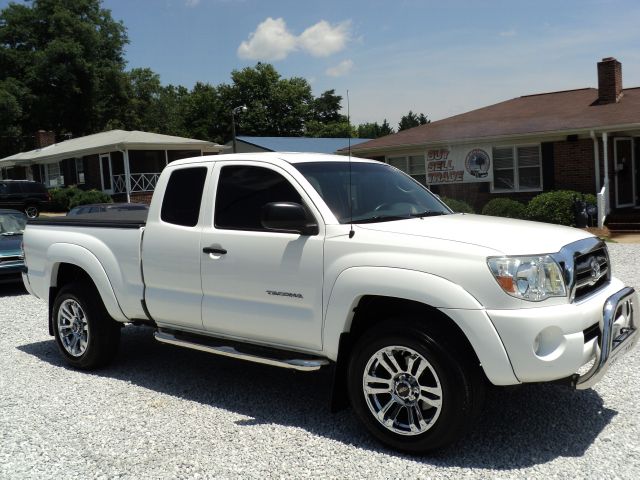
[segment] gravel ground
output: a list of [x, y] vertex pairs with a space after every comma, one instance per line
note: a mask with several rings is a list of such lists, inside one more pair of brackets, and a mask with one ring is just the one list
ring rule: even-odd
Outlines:
[[[637, 479], [640, 475], [640, 384], [637, 373], [640, 366], [640, 354], [637, 348], [616, 364], [593, 390], [573, 391], [561, 386], [535, 385], [491, 390], [481, 422], [461, 442], [431, 457], [408, 457], [383, 448], [373, 441], [357, 422], [350, 410], [330, 415], [326, 400], [331, 378], [324, 372], [304, 374], [217, 357], [154, 342], [151, 328], [125, 327], [121, 348], [116, 364], [97, 373], [84, 373], [65, 367], [46, 328], [46, 305], [18, 288], [0, 287], [0, 478], [68, 479], [105, 478], [422, 478], [616, 478]], [[609, 244], [616, 275], [632, 286], [640, 287], [640, 244]]]

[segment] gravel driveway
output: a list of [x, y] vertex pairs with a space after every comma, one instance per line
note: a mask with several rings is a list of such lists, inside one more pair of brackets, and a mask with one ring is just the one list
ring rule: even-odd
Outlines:
[[[573, 391], [561, 386], [535, 385], [490, 390], [483, 418], [463, 441], [432, 457], [408, 457], [378, 446], [356, 421], [350, 410], [330, 415], [326, 401], [331, 379], [326, 372], [304, 374], [217, 357], [154, 342], [151, 328], [125, 327], [117, 363], [97, 373], [84, 373], [67, 368], [62, 362], [52, 338], [47, 335], [45, 303], [26, 295], [22, 289], [0, 286], [0, 479], [29, 478], [263, 478], [267, 477], [320, 478], [620, 478], [637, 479], [640, 475], [640, 354], [638, 348], [617, 363], [593, 390]], [[634, 287], [640, 287], [640, 244], [609, 244], [615, 275]]]

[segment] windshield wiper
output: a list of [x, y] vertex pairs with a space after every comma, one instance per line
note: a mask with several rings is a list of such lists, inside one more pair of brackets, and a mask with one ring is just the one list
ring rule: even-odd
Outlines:
[[362, 219], [353, 220], [352, 223], [356, 224], [371, 223], [384, 222], [388, 221], [403, 220], [411, 217], [405, 216], [375, 216], [371, 217]]
[[5, 236], [9, 236], [20, 235], [23, 233], [21, 232], [2, 232], [0, 235]]
[[411, 213], [410, 216], [413, 217], [421, 217], [419, 218], [434, 216], [447, 215], [448, 213], [449, 212], [439, 211], [435, 211], [428, 210], [418, 213]]

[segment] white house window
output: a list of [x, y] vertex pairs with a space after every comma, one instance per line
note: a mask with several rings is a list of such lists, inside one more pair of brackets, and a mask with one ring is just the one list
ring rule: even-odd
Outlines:
[[492, 191], [496, 192], [507, 191], [537, 191], [542, 190], [542, 167], [540, 149], [540, 145], [529, 145], [527, 146], [520, 146], [498, 147], [493, 148], [493, 169], [494, 177], [492, 185]]
[[413, 177], [416, 180], [424, 185], [426, 184], [426, 167], [424, 155], [414, 155], [410, 156], [387, 157], [387, 163], [397, 168]]
[[77, 177], [77, 183], [80, 184], [84, 184], [85, 182], [84, 167], [83, 159], [81, 158], [75, 158], [75, 165]]
[[56, 187], [64, 185], [64, 176], [61, 171], [60, 164], [58, 163], [50, 163], [52, 164], [47, 164], [45, 168], [47, 184], [50, 187]]

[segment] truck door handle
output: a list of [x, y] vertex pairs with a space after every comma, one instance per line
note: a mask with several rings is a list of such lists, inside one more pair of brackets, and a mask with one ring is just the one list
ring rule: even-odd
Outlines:
[[227, 250], [217, 246], [212, 246], [208, 247], [204, 247], [203, 249], [203, 253], [210, 254], [214, 254], [223, 255], [227, 253]]

